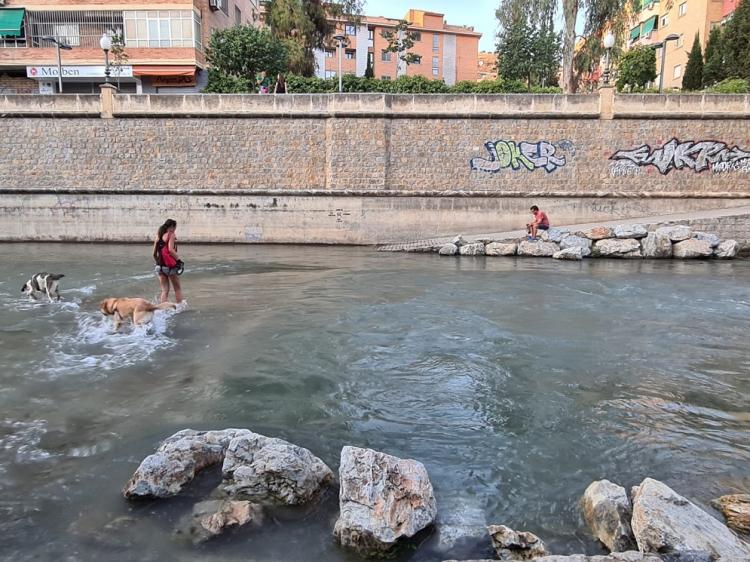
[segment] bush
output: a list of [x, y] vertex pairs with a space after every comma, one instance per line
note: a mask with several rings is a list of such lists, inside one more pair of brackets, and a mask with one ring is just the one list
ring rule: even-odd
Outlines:
[[210, 70], [207, 87], [202, 91], [205, 93], [228, 93], [233, 94], [246, 93], [254, 91], [254, 83], [246, 78], [227, 75], [214, 70]]
[[718, 83], [711, 87], [706, 89], [706, 92], [722, 94], [738, 94], [749, 93], [750, 88], [747, 80], [734, 78], [735, 79], [726, 79]]

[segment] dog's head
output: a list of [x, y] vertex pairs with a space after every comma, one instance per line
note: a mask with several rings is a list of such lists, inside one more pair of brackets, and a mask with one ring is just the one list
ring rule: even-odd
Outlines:
[[29, 291], [29, 283], [28, 281], [22, 285], [21, 290], [22, 293]]
[[109, 298], [104, 300], [100, 304], [100, 309], [101, 313], [107, 316], [114, 315], [116, 311], [116, 304], [117, 298]]

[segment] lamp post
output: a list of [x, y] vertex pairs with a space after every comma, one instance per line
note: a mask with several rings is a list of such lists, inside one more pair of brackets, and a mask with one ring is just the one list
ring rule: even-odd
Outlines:
[[605, 87], [609, 86], [610, 74], [611, 54], [611, 50], [614, 46], [615, 42], [615, 37], [611, 31], [604, 37], [603, 44], [605, 51], [605, 68], [603, 76], [603, 83]]
[[100, 39], [100, 48], [104, 51], [105, 59], [105, 83], [110, 84], [109, 76], [110, 78], [109, 52], [112, 47], [112, 41], [110, 36], [105, 32]]
[[662, 42], [654, 44], [653, 48], [657, 49], [660, 48], [662, 49], [661, 58], [661, 62], [659, 76], [659, 94], [663, 93], [664, 71], [665, 73], [665, 57], [667, 45], [668, 41], [675, 41], [679, 40], [680, 36], [676, 34], [671, 34], [666, 36]]
[[61, 41], [56, 37], [50, 36], [43, 36], [42, 40], [54, 43], [56, 46], [57, 61], [58, 71], [58, 93], [63, 93], [62, 71], [61, 58], [61, 49], [68, 50], [72, 50], [72, 47]]
[[332, 38], [337, 41], [338, 45], [338, 69], [339, 93], [343, 93], [342, 70], [342, 64], [343, 48], [346, 37], [343, 35], [337, 35]]

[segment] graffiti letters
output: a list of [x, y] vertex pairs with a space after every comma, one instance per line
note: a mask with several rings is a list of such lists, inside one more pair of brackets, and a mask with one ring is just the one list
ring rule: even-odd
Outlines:
[[673, 170], [687, 169], [698, 173], [709, 169], [716, 172], [741, 171], [750, 167], [750, 153], [736, 146], [730, 147], [726, 143], [710, 140], [681, 142], [674, 138], [659, 148], [653, 148], [646, 144], [631, 150], [621, 150], [612, 155], [609, 159], [619, 161], [625, 161], [639, 167], [652, 166], [656, 167], [662, 175], [666, 175]]
[[503, 140], [485, 142], [485, 146], [489, 154], [489, 158], [475, 157], [470, 160], [470, 167], [472, 171], [495, 173], [508, 169], [516, 171], [521, 170], [533, 171], [540, 168], [550, 173], [566, 165], [566, 158], [558, 152], [566, 151], [570, 153], [574, 152], [572, 143], [566, 140], [560, 141], [557, 146], [547, 141], [529, 142], [519, 142]]

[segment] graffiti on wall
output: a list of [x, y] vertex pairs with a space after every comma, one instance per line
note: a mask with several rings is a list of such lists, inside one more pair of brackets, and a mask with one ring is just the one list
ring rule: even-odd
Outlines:
[[487, 141], [484, 145], [489, 154], [489, 158], [479, 157], [471, 158], [470, 163], [470, 170], [491, 173], [497, 173], [503, 170], [510, 170], [514, 171], [523, 170], [533, 171], [539, 169], [544, 169], [548, 174], [566, 165], [566, 153], [571, 156], [575, 153], [573, 143], [565, 139], [554, 144], [547, 141], [529, 142], [517, 142], [510, 140]]
[[680, 141], [674, 138], [662, 146], [654, 148], [645, 144], [637, 148], [629, 150], [621, 150], [613, 154], [610, 159], [616, 161], [611, 167], [612, 176], [632, 175], [642, 167], [652, 166], [659, 170], [660, 174], [666, 175], [673, 170], [691, 170], [698, 173], [708, 170], [717, 173], [738, 171], [750, 173], [750, 151], [741, 149], [737, 146], [731, 147], [725, 143], [713, 140], [693, 141]]

